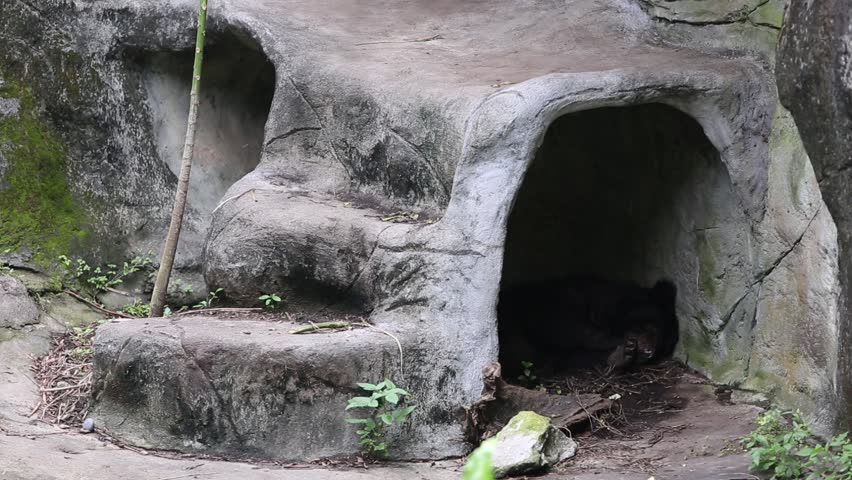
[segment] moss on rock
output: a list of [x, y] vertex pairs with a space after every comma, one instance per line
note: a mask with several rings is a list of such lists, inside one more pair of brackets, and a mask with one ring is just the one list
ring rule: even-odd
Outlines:
[[85, 227], [85, 213], [75, 201], [71, 193], [65, 171], [65, 147], [40, 117], [35, 100], [30, 90], [7, 80], [0, 86], [0, 98], [16, 98], [20, 100], [18, 115], [0, 119], [0, 146], [7, 167], [0, 184], [0, 250], [25, 247], [32, 250], [36, 263], [44, 265], [60, 254], [74, 250], [87, 235]]

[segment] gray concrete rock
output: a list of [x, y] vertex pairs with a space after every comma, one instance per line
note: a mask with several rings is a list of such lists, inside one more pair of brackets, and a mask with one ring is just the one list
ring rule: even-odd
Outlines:
[[11, 275], [0, 274], [0, 328], [19, 328], [23, 326], [37, 323], [39, 316], [39, 309], [35, 302], [29, 295], [25, 286], [17, 279]]
[[60, 326], [64, 329], [69, 329], [76, 326], [85, 326], [92, 325], [106, 318], [104, 314], [79, 301], [64, 293], [42, 296], [42, 300], [45, 318], [49, 318], [54, 324]]
[[375, 383], [389, 377], [412, 394], [417, 408], [404, 428], [388, 431], [387, 441], [392, 458], [448, 457], [465, 449], [460, 422], [442, 413], [445, 392], [431, 387], [445, 380], [446, 366], [435, 365], [434, 346], [422, 342], [416, 331], [393, 331], [406, 355], [403, 372], [395, 340], [376, 330], [362, 328], [338, 333], [295, 335], [289, 332], [300, 325], [245, 319], [228, 320], [196, 315], [176, 320], [142, 319], [110, 323], [99, 328], [95, 340], [94, 404], [91, 416], [98, 428], [138, 445], [240, 457], [263, 458], [291, 461], [360, 453], [355, 425], [347, 424], [346, 400], [359, 394], [357, 382]]
[[[781, 99], [795, 117], [814, 167], [819, 186], [831, 216], [836, 224], [839, 247], [839, 276], [841, 292], [837, 326], [833, 338], [845, 345], [852, 334], [852, 227], [852, 157], [852, 60], [849, 53], [852, 48], [852, 2], [845, 0], [818, 2], [793, 0], [790, 7], [779, 47], [779, 58], [776, 72]], [[845, 418], [841, 423], [841, 430], [848, 430], [852, 401], [852, 383], [848, 380], [852, 371], [852, 352], [843, 348], [839, 360], [839, 392]]]
[[517, 414], [495, 437], [497, 442], [492, 458], [492, 465], [496, 478], [538, 471], [557, 464], [574, 456], [577, 449], [576, 443], [561, 431], [552, 426], [549, 418], [540, 415], [534, 412], [524, 411]]

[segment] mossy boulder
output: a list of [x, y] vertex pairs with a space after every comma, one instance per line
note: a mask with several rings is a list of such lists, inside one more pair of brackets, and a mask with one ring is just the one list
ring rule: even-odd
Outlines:
[[522, 411], [512, 418], [509, 422], [495, 437], [497, 442], [493, 455], [492, 462], [496, 477], [500, 477], [538, 470], [551, 466], [574, 456], [577, 448], [575, 442], [569, 438], [561, 431], [552, 426], [550, 419], [531, 411]]

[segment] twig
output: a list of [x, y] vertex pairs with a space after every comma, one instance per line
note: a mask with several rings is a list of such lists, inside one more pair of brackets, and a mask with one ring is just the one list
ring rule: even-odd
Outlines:
[[385, 44], [408, 43], [420, 43], [427, 42], [444, 38], [442, 34], [437, 34], [430, 37], [416, 39], [404, 40], [377, 41], [358, 43], [354, 45], [358, 46], [378, 44]]
[[323, 329], [331, 329], [348, 328], [352, 325], [348, 322], [330, 321], [328, 322], [312, 323], [308, 326], [302, 327], [295, 330], [290, 331], [291, 334], [302, 334], [317, 331]]
[[372, 328], [390, 337], [396, 341], [398, 348], [400, 356], [400, 372], [401, 376], [404, 376], [403, 357], [403, 351], [401, 343], [397, 337], [387, 331], [369, 323], [363, 320], [362, 320], [361, 324], [369, 328]]
[[[221, 201], [213, 210], [210, 215], [214, 214], [222, 207], [227, 203], [234, 200], [238, 199], [247, 194], [250, 193], [254, 194], [254, 192], [270, 192], [283, 193], [283, 191], [279, 189], [271, 189], [255, 188], [251, 188], [241, 193], [228, 198]], [[255, 198], [255, 202], [257, 201]]]
[[68, 434], [73, 433], [68, 431], [51, 432], [39, 433], [35, 432], [31, 433], [13, 432], [6, 429], [0, 426], [0, 432], [7, 436], [22, 437], [42, 437], [47, 436]]
[[67, 289], [63, 292], [82, 302], [94, 309], [106, 314], [120, 317], [125, 318], [139, 318], [130, 315], [119, 312], [116, 312], [105, 308], [92, 301], [91, 301], [80, 295], [75, 292]]
[[210, 476], [220, 474], [217, 472], [212, 472], [208, 473], [200, 472], [188, 474], [162, 478], [158, 480], [174, 480], [184, 478], [193, 477], [198, 478], [199, 475]]
[[136, 298], [136, 296], [129, 292], [122, 290], [116, 289], [112, 287], [106, 287], [107, 291], [121, 295], [132, 298]]
[[218, 308], [211, 308], [192, 310], [172, 314], [170, 317], [182, 316], [184, 315], [205, 313], [218, 312], [259, 312], [264, 310], [258, 307], [247, 307], [243, 308], [229, 307], [220, 307]]
[[90, 379], [91, 374], [88, 374], [81, 382], [75, 385], [71, 385], [59, 387], [45, 388], [39, 390], [42, 392], [54, 392], [68, 390], [85, 387]]

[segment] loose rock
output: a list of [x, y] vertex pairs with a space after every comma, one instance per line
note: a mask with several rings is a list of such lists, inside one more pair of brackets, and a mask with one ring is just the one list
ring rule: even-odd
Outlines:
[[87, 418], [83, 423], [81, 428], [81, 432], [84, 433], [90, 433], [94, 431], [94, 420], [91, 418]]
[[496, 436], [497, 444], [493, 456], [492, 462], [495, 474], [498, 477], [534, 471], [554, 465], [574, 456], [577, 448], [576, 443], [562, 432], [551, 425], [550, 419], [531, 411], [525, 411], [517, 414]]
[[39, 312], [38, 308], [34, 301], [30, 298], [24, 285], [17, 278], [7, 275], [0, 275], [0, 327], [4, 327], [19, 328], [25, 325], [33, 324], [38, 322]]

